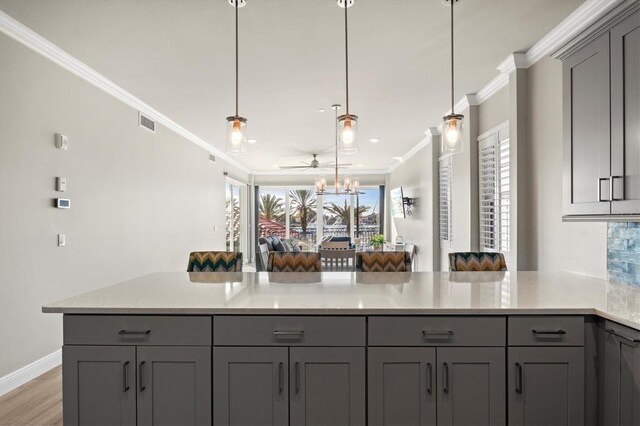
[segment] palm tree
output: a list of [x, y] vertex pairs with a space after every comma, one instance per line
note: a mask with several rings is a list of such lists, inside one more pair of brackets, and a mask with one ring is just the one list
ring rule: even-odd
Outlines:
[[292, 190], [290, 193], [292, 210], [292, 214], [299, 222], [302, 229], [302, 233], [305, 239], [306, 238], [308, 225], [316, 217], [316, 198], [313, 191], [305, 190]]
[[[351, 220], [350, 211], [350, 207], [347, 203], [346, 198], [344, 201], [344, 206], [340, 206], [335, 203], [331, 203], [327, 208], [328, 211], [333, 214], [337, 218], [341, 218], [341, 223], [346, 225], [346, 233], [350, 236]], [[370, 206], [359, 206], [358, 208], [354, 208], [354, 213], [355, 217], [359, 217], [368, 210], [369, 210]]]
[[283, 202], [281, 198], [276, 196], [272, 194], [262, 194], [260, 198], [260, 202], [259, 213], [260, 217], [278, 222], [282, 222], [285, 215], [284, 211]]

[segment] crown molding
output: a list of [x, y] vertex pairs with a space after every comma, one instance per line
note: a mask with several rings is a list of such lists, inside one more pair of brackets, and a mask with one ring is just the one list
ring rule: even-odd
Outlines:
[[529, 68], [529, 66], [526, 53], [515, 52], [510, 55], [502, 62], [498, 65], [497, 69], [500, 73], [505, 74], [510, 74], [517, 69]]
[[70, 72], [143, 114], [188, 140], [246, 173], [250, 173], [251, 170], [224, 152], [205, 141], [119, 86], [98, 72], [7, 14], [0, 10], [0, 32], [17, 41]]

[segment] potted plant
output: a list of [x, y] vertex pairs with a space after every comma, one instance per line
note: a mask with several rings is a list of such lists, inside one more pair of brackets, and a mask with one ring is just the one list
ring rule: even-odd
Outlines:
[[380, 234], [376, 234], [371, 237], [370, 241], [372, 246], [373, 246], [374, 250], [381, 250], [384, 244], [385, 239], [384, 235]]

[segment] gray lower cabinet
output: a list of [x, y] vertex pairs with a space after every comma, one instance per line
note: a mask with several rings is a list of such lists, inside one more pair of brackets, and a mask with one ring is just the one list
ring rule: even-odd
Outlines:
[[365, 347], [290, 347], [290, 425], [362, 425], [366, 423], [366, 406]]
[[289, 425], [288, 347], [215, 347], [213, 353], [213, 402], [214, 424], [239, 426], [248, 425]]
[[136, 358], [135, 347], [119, 346], [64, 346], [62, 350], [64, 363], [63, 373], [64, 425], [136, 425]]
[[141, 346], [137, 349], [138, 381], [137, 416], [138, 425], [211, 425], [211, 347]]
[[508, 408], [510, 425], [584, 425], [584, 347], [510, 347], [508, 351]]
[[369, 349], [368, 358], [368, 422], [371, 425], [419, 426], [436, 425], [436, 348], [410, 348], [376, 347]]
[[506, 425], [505, 364], [505, 349], [501, 347], [488, 348], [478, 347], [438, 347], [437, 352], [437, 425]]
[[599, 424], [608, 425], [640, 425], [640, 332], [609, 321], [603, 321], [599, 328], [599, 364], [600, 380], [599, 393], [600, 399]]

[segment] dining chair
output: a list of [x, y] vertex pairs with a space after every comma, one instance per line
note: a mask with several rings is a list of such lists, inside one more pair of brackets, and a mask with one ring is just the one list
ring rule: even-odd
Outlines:
[[204, 251], [202, 252], [194, 252], [190, 253], [187, 269], [187, 272], [242, 272], [243, 257], [241, 252], [215, 251]]
[[270, 272], [321, 272], [321, 266], [320, 253], [316, 252], [269, 252], [267, 271]]
[[506, 261], [504, 256], [502, 253], [490, 252], [454, 252], [449, 254], [449, 270], [453, 272], [460, 271], [507, 271]]
[[363, 272], [411, 272], [411, 257], [404, 251], [364, 251], [356, 254], [356, 270]]

